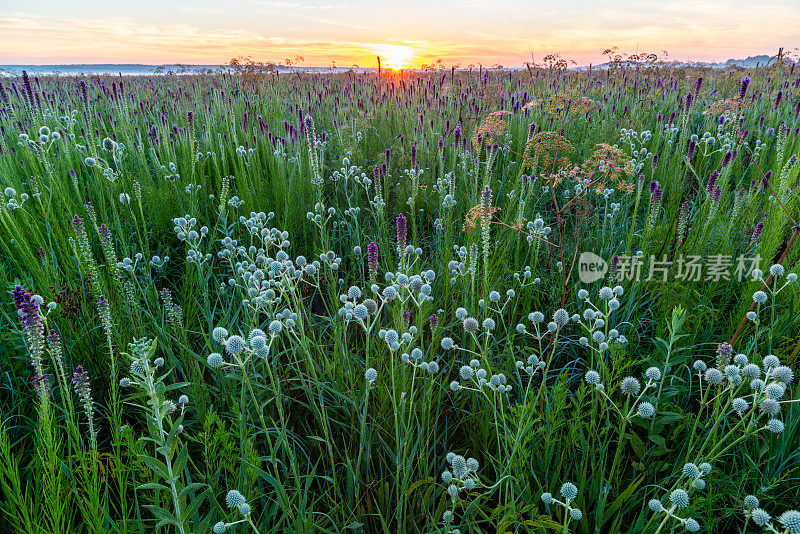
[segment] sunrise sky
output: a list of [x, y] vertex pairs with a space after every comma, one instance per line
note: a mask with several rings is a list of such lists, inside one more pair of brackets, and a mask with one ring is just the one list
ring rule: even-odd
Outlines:
[[120, 2], [79, 0], [0, 0], [0, 64], [104, 63], [169, 63], [220, 64], [235, 56], [249, 55], [261, 60], [283, 61], [286, 57], [303, 56], [305, 66], [375, 66], [375, 56], [380, 54], [385, 66], [405, 68], [441, 60], [445, 65], [496, 64], [513, 67], [555, 51], [582, 64], [603, 62], [602, 50], [614, 44], [627, 52], [668, 50], [672, 59], [717, 60], [775, 53], [780, 45], [789, 48], [800, 46], [800, 1], [663, 0], [653, 1], [562, 0], [546, 2], [538, 0], [414, 0], [392, 1], [377, 0], [281, 1], [254, 0], [184, 1], [148, 0]]

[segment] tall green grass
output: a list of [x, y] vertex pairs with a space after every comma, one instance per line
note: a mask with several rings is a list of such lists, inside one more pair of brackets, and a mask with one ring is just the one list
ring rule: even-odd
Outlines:
[[[4, 79], [0, 115], [0, 167], [5, 203], [0, 209], [0, 281], [8, 293], [2, 312], [2, 436], [0, 440], [0, 507], [9, 530], [21, 532], [545, 532], [664, 532], [698, 528], [710, 532], [754, 530], [756, 518], [742, 499], [755, 494], [780, 532], [779, 514], [798, 505], [797, 384], [764, 357], [773, 354], [794, 370], [800, 345], [795, 233], [798, 219], [798, 77], [791, 67], [778, 65], [744, 72], [675, 69], [523, 72], [301, 75], [280, 78], [230, 75]], [[642, 262], [643, 276], [581, 283], [578, 258], [583, 251]], [[681, 279], [678, 263], [730, 261], [730, 279]], [[757, 365], [766, 384], [784, 384], [777, 414], [760, 407], [769, 393], [751, 387], [744, 361]], [[752, 321], [745, 317], [763, 283], [749, 271], [779, 263], [784, 267]], [[673, 262], [666, 280], [646, 278], [650, 257]], [[677, 489], [688, 491], [688, 508], [669, 499]], [[739, 257], [747, 261], [742, 281], [734, 271]], [[371, 242], [377, 251], [376, 271], [367, 257]], [[740, 361], [725, 357], [729, 340]], [[752, 78], [743, 99], [739, 80]], [[703, 366], [727, 376], [720, 383]]]

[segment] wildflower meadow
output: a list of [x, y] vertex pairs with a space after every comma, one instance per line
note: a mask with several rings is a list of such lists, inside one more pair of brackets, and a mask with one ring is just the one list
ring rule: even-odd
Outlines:
[[603, 69], [431, 69], [424, 71], [256, 72], [245, 70], [177, 75], [7, 77], [0, 82], [0, 364], [0, 531], [27, 533], [598, 533], [759, 532], [800, 534], [800, 296], [798, 288], [800, 249], [800, 68], [783, 61], [748, 69], [615, 64]]

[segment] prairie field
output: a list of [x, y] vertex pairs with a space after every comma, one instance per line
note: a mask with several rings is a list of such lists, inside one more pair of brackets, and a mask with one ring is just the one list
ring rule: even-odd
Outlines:
[[780, 61], [751, 69], [612, 65], [606, 69], [492, 69], [279, 74], [244, 69], [219, 74], [3, 78], [0, 82], [0, 408], [0, 531], [27, 533], [606, 533], [749, 532], [800, 533], [800, 298], [798, 282], [800, 251], [800, 69]]

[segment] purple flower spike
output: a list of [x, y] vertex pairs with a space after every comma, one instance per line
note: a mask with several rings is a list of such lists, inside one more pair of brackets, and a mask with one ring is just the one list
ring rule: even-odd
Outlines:
[[396, 219], [396, 234], [397, 238], [398, 246], [401, 250], [405, 249], [407, 241], [407, 219], [401, 212]]
[[746, 77], [741, 80], [740, 87], [739, 97], [740, 99], [744, 99], [746, 95], [748, 87], [750, 83], [750, 78], [746, 76]]
[[378, 256], [378, 247], [376, 243], [370, 242], [367, 248], [368, 263], [368, 267], [370, 278], [373, 278], [377, 274], [379, 257]]

